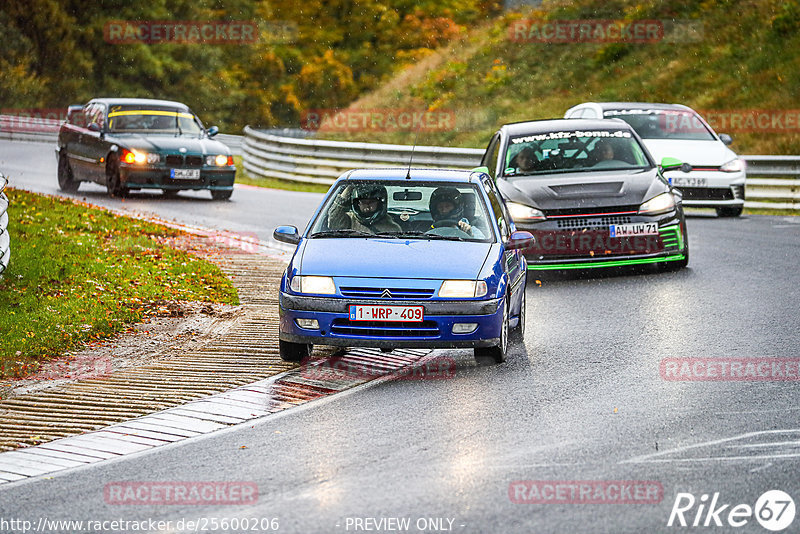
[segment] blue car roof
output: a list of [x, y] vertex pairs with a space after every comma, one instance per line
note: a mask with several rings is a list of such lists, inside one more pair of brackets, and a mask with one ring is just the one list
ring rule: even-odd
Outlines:
[[394, 167], [392, 168], [362, 169], [357, 169], [349, 171], [340, 176], [340, 179], [351, 180], [363, 180], [392, 181], [405, 180], [410, 174], [411, 180], [417, 180], [451, 182], [475, 183], [485, 176], [485, 173], [478, 172], [470, 170], [448, 169], [413, 168], [409, 170], [408, 167]]

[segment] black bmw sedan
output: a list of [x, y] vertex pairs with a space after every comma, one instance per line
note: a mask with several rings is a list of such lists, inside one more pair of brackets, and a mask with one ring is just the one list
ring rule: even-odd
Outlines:
[[76, 191], [82, 181], [90, 181], [106, 186], [110, 196], [123, 196], [131, 190], [156, 189], [169, 196], [181, 190], [209, 190], [214, 200], [228, 199], [232, 193], [236, 170], [230, 148], [214, 138], [218, 130], [215, 126], [206, 130], [197, 116], [184, 104], [166, 100], [101, 98], [92, 100], [83, 106], [70, 106], [67, 121], [60, 128], [56, 153], [58, 161], [58, 178], [60, 189], [67, 191]]
[[490, 141], [481, 163], [487, 173], [494, 177], [518, 229], [531, 232], [536, 237], [524, 251], [530, 270], [564, 270], [656, 264], [667, 270], [684, 268], [688, 263], [689, 252], [681, 192], [671, 186], [661, 173], [667, 169], [679, 169], [683, 163], [674, 158], [665, 158], [659, 163], [655, 162], [634, 130], [622, 120], [601, 120], [560, 119], [514, 123], [502, 126]]

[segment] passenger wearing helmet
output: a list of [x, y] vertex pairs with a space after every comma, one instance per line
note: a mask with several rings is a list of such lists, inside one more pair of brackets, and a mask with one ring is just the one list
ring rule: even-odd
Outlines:
[[329, 213], [328, 227], [332, 229], [350, 229], [369, 233], [390, 232], [400, 233], [403, 229], [387, 214], [387, 192], [385, 186], [378, 184], [361, 184], [356, 186], [348, 185], [337, 197]]
[[454, 187], [439, 187], [432, 193], [429, 203], [430, 212], [433, 219], [432, 228], [440, 227], [447, 223], [447, 226], [452, 226], [458, 228], [469, 235], [473, 235], [472, 227], [469, 221], [464, 215], [464, 205], [461, 193]]

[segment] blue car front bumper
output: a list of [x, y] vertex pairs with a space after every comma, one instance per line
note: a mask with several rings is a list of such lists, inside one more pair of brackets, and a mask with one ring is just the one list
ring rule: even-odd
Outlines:
[[[397, 347], [420, 348], [443, 348], [484, 347], [497, 345], [500, 337], [503, 312], [500, 299], [451, 301], [418, 300], [385, 301], [370, 299], [357, 299], [298, 296], [281, 292], [279, 298], [280, 325], [279, 338], [284, 341], [325, 345], [393, 348]], [[420, 322], [350, 321], [349, 305], [383, 305], [424, 306], [424, 320]], [[471, 333], [453, 334], [454, 323], [474, 323], [478, 326]], [[319, 325], [317, 329], [302, 328], [297, 324], [296, 319], [316, 319]]]

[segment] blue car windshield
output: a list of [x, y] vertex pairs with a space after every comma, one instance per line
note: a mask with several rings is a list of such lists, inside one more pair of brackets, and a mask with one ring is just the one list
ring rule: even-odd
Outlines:
[[321, 211], [313, 223], [309, 233], [309, 238], [360, 238], [377, 236], [383, 238], [410, 238], [428, 240], [446, 240], [480, 242], [493, 242], [495, 236], [482, 195], [475, 184], [412, 180], [392, 182], [384, 180], [341, 181], [329, 194]]
[[109, 131], [119, 133], [137, 133], [150, 135], [157, 134], [177, 135], [200, 136], [204, 131], [202, 125], [195, 115], [189, 112], [174, 110], [144, 109], [127, 109], [116, 107], [110, 110], [108, 117]]
[[647, 157], [644, 149], [627, 126], [625, 129], [605, 129], [586, 131], [577, 130], [555, 131], [519, 136], [511, 138], [504, 159], [504, 176], [521, 176], [592, 172], [607, 170], [626, 170], [650, 168], [652, 164]]

